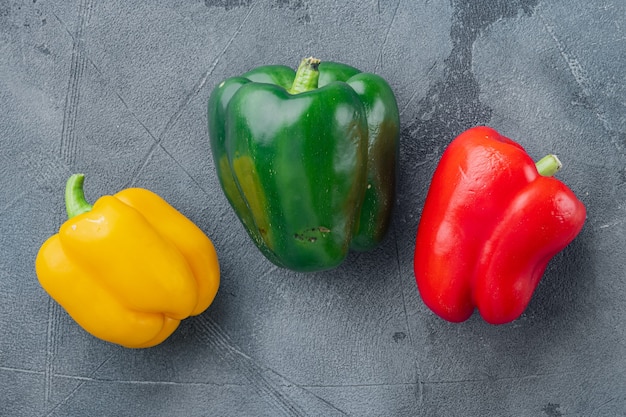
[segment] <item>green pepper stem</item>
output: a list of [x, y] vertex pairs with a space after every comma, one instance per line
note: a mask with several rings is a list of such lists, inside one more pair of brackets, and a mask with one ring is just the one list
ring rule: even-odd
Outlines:
[[65, 199], [66, 211], [69, 219], [80, 214], [90, 211], [93, 207], [85, 199], [83, 187], [84, 178], [84, 174], [72, 174], [69, 178], [66, 184], [65, 193]]
[[550, 154], [537, 161], [535, 165], [539, 174], [543, 176], [549, 177], [553, 176], [562, 168], [562, 164], [556, 155]]
[[319, 68], [320, 60], [312, 57], [304, 58], [299, 65], [292, 85], [288, 92], [291, 94], [297, 94], [315, 89], [318, 87], [319, 73]]

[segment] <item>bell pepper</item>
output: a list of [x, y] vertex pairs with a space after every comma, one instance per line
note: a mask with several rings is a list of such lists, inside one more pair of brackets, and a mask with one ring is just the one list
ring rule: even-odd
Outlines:
[[83, 189], [84, 175], [75, 173], [67, 181], [65, 194], [68, 219], [60, 228], [59, 233], [47, 239], [40, 249], [36, 259], [36, 272], [42, 288], [66, 310], [81, 327], [98, 338], [130, 348], [144, 348], [159, 344], [175, 331], [182, 319], [202, 313], [212, 303], [219, 285], [219, 264], [213, 244], [198, 227], [158, 195], [146, 189], [130, 188], [111, 196], [101, 196], [92, 207], [85, 199]]
[[526, 308], [550, 260], [573, 240], [582, 229], [586, 216], [585, 206], [565, 184], [553, 177], [561, 165], [555, 155], [549, 155], [535, 164], [520, 145], [490, 128], [480, 126], [465, 131], [448, 145], [434, 173], [418, 227], [414, 257], [414, 269], [417, 285], [423, 301], [434, 313], [451, 322], [462, 322], [469, 318], [476, 308], [487, 323], [502, 324], [516, 320]]
[[388, 228], [395, 196], [396, 168], [399, 134], [399, 114], [394, 94], [385, 80], [379, 76], [362, 72], [348, 65], [305, 58], [295, 72], [289, 67], [277, 65], [261, 66], [238, 77], [229, 78], [214, 88], [208, 103], [209, 133], [213, 158], [221, 186], [229, 202], [254, 243], [267, 258], [278, 266], [298, 271], [319, 271], [334, 268], [342, 262], [350, 249], [365, 251], [376, 247], [382, 240]]

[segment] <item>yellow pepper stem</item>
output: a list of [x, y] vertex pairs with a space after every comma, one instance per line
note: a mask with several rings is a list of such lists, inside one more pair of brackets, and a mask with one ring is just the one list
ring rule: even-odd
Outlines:
[[83, 185], [84, 181], [84, 174], [72, 174], [69, 178], [66, 184], [65, 193], [65, 202], [68, 219], [91, 210], [93, 206], [87, 202], [84, 195]]

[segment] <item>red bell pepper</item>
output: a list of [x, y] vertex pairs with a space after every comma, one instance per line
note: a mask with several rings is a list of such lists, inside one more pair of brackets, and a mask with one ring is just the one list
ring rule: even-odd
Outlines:
[[560, 161], [552, 154], [535, 164], [521, 146], [488, 127], [476, 127], [461, 133], [446, 149], [432, 179], [418, 228], [414, 260], [414, 270], [419, 291], [424, 303], [439, 316], [451, 322], [467, 321], [476, 307], [485, 321], [494, 324], [503, 324], [517, 319], [525, 309], [550, 260], [573, 240], [581, 230], [586, 217], [585, 206], [564, 183], [552, 177], [560, 167]]

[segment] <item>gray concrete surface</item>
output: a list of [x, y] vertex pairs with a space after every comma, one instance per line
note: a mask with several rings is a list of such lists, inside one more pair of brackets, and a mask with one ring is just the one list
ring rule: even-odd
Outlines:
[[[0, 389], [0, 416], [483, 416], [626, 416], [626, 110], [626, 5], [624, 1], [453, 0], [449, 1], [379, 0], [340, 3], [328, 0], [82, 1], [0, 0]], [[402, 115], [400, 181], [392, 229], [382, 246], [369, 254], [354, 254], [336, 271], [306, 275], [280, 270], [265, 260], [251, 243], [220, 191], [209, 151], [205, 109], [209, 93], [222, 79], [268, 63], [295, 65], [307, 55], [346, 63], [385, 77], [396, 93]], [[463, 324], [450, 324], [434, 316], [420, 301], [412, 273], [414, 238], [429, 179], [446, 144], [463, 129], [485, 123], [523, 144], [534, 159], [555, 151], [566, 165], [558, 175], [588, 206], [588, 219], [580, 236], [551, 262], [524, 316], [509, 325], [489, 326], [476, 315]], [[82, 331], [38, 285], [33, 264], [39, 245], [64, 222], [63, 187], [70, 172], [85, 172], [89, 200], [131, 186], [147, 187], [160, 194], [201, 227], [214, 241], [222, 264], [222, 284], [215, 302], [203, 315], [187, 320], [162, 346], [134, 351], [103, 342]]]

